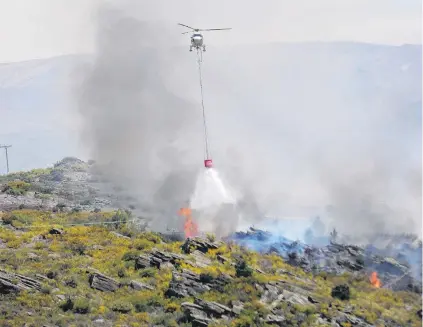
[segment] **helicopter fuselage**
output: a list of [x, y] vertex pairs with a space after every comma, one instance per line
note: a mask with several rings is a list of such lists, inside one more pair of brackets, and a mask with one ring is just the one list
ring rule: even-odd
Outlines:
[[197, 33], [196, 33], [191, 36], [191, 42], [192, 46], [197, 48], [198, 47], [202, 47], [203, 45], [203, 36], [201, 34]]

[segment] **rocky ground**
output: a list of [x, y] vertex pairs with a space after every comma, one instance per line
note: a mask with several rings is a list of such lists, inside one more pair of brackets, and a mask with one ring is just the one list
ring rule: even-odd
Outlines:
[[[3, 326], [233, 326], [421, 326], [421, 241], [410, 235], [395, 236], [381, 235], [372, 245], [358, 246], [334, 239], [328, 245], [315, 247], [285, 239], [257, 229], [236, 233], [222, 241], [215, 241], [212, 236], [185, 240], [179, 233], [154, 233], [145, 231], [129, 208], [122, 208], [117, 195], [105, 193], [93, 171], [92, 165], [73, 158], [66, 158], [52, 168], [4, 176], [0, 177], [0, 326]], [[370, 278], [376, 272], [382, 285], [376, 285]], [[89, 226], [92, 221], [103, 222], [103, 226]]]
[[[118, 223], [105, 226], [61, 226], [62, 222], [86, 219], [88, 213], [79, 212], [59, 213], [24, 209], [3, 213], [0, 231], [0, 295], [0, 326], [241, 326], [421, 326], [421, 295], [411, 291], [398, 292], [388, 288], [378, 288], [371, 284], [367, 272], [359, 270], [338, 275], [334, 273], [310, 271], [273, 253], [259, 254], [235, 243], [196, 238], [178, 242], [152, 232], [137, 232], [126, 224]], [[108, 221], [120, 213], [92, 213]], [[27, 223], [20, 224], [25, 218]]]
[[346, 244], [333, 240], [326, 246], [316, 247], [298, 242], [293, 242], [281, 237], [275, 237], [271, 233], [252, 228], [246, 232], [238, 232], [227, 238], [247, 247], [265, 253], [275, 253], [283, 257], [289, 264], [299, 267], [308, 272], [325, 272], [339, 275], [346, 272], [352, 273], [361, 272], [371, 275], [371, 272], [376, 272], [384, 287], [396, 290], [407, 290], [422, 294], [422, 288], [422, 242], [411, 235], [397, 236], [383, 235], [383, 238], [389, 242], [385, 242], [383, 248], [368, 245], [364, 247]]

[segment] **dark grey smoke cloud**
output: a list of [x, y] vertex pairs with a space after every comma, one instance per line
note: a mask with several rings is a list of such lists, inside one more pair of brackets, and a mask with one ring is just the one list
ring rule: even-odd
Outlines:
[[[264, 213], [280, 216], [308, 216], [320, 214], [329, 227], [335, 226], [342, 232], [357, 234], [376, 232], [414, 232], [421, 227], [421, 123], [417, 121], [416, 113], [421, 105], [421, 86], [409, 82], [421, 79], [412, 77], [422, 69], [416, 66], [415, 58], [421, 56], [421, 47], [375, 47], [357, 44], [318, 44], [213, 47], [210, 43], [204, 61], [205, 96], [213, 158], [224, 178], [244, 196], [240, 204], [249, 213], [248, 222], [258, 222]], [[118, 10], [103, 8], [99, 16], [97, 52], [93, 64], [86, 68], [80, 103], [80, 112], [85, 124], [83, 136], [95, 160], [100, 163], [113, 182], [120, 185], [138, 200], [138, 206], [154, 215], [157, 228], [170, 224], [177, 224], [175, 216], [178, 208], [189, 199], [203, 157], [201, 116], [195, 56], [188, 52], [189, 38], [185, 48], [172, 47], [180, 31], [168, 29], [168, 25], [141, 21]]]
[[169, 91], [165, 83], [167, 72], [172, 70], [172, 51], [165, 46], [170, 39], [168, 32], [159, 25], [145, 23], [130, 17], [117, 10], [110, 8], [102, 8], [99, 17], [97, 53], [93, 63], [85, 68], [84, 81], [81, 88], [80, 112], [84, 122], [83, 137], [95, 160], [101, 165], [103, 171], [114, 184], [119, 186], [137, 200], [139, 206], [153, 210], [155, 215], [174, 216], [183, 202], [188, 200], [196, 174], [195, 163], [201, 162], [202, 150], [202, 141], [195, 135], [201, 126], [196, 118], [199, 114], [198, 109], [190, 102]]

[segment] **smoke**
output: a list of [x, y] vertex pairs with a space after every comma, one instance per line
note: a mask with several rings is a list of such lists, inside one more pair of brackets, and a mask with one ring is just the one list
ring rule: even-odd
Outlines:
[[[174, 217], [179, 207], [188, 200], [196, 175], [195, 163], [201, 162], [201, 139], [196, 136], [201, 132], [199, 122], [196, 118], [199, 114], [196, 107], [189, 101], [180, 97], [169, 91], [166, 85], [166, 74], [173, 69], [170, 63], [173, 53], [166, 45], [170, 40], [168, 32], [159, 25], [142, 22], [110, 7], [103, 7], [99, 13], [97, 47], [96, 56], [93, 62], [84, 68], [83, 82], [81, 86], [80, 111], [84, 123], [82, 136], [87, 147], [91, 150], [92, 158], [97, 161], [103, 173], [116, 185], [122, 187], [125, 193], [138, 200], [138, 207], [146, 211], [153, 210], [156, 216], [165, 217]], [[161, 226], [165, 226], [165, 221], [161, 220]]]
[[[421, 124], [417, 122], [415, 113], [421, 103], [421, 87], [408, 83], [413, 75], [398, 73], [403, 65], [414, 58], [402, 57], [406, 49], [399, 47], [378, 47], [374, 54], [364, 44], [341, 45], [321, 44], [212, 47], [205, 39], [208, 49], [204, 57], [204, 72], [205, 100], [213, 160], [223, 179], [242, 195], [236, 206], [248, 223], [259, 223], [264, 214], [276, 216], [321, 216], [328, 228], [336, 227], [342, 232], [357, 234], [375, 232], [412, 232], [421, 227], [421, 161], [420, 142]], [[137, 207], [154, 219], [156, 228], [172, 225], [178, 227], [177, 212], [190, 198], [195, 188], [196, 177], [202, 168], [203, 148], [199, 87], [194, 54], [188, 52], [189, 38], [184, 48], [174, 47], [180, 31], [169, 30], [166, 24], [146, 22], [119, 10], [103, 7], [99, 14], [95, 60], [85, 68], [80, 95], [80, 113], [84, 121], [83, 140], [108, 177], [138, 201]]]

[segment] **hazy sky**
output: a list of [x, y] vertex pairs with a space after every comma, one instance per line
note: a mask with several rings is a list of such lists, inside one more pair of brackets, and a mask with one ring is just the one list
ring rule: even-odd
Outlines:
[[303, 0], [276, 0], [256, 1], [234, 0], [229, 1], [217, 0], [208, 2], [195, 0], [153, 0], [149, 1], [101, 0], [0, 0], [0, 62], [15, 61], [46, 57], [69, 53], [92, 52], [94, 47], [95, 33], [95, 21], [99, 5], [111, 2], [119, 2], [119, 6], [133, 12], [139, 17], [149, 20], [165, 21], [175, 26], [175, 43], [188, 42], [188, 38], [181, 35], [182, 27], [176, 26], [178, 22], [206, 28], [232, 27], [234, 31], [211, 33], [207, 35], [209, 44], [243, 43], [257, 43], [273, 41], [330, 41], [334, 40], [353, 41], [388, 44], [421, 43], [421, 0], [321, 0], [317, 1]]

